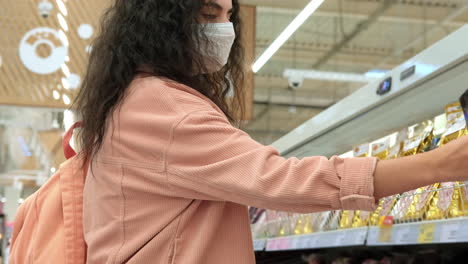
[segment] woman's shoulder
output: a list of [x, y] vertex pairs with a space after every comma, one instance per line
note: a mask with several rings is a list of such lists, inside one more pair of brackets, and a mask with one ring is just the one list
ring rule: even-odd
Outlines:
[[143, 100], [151, 100], [150, 105], [154, 105], [158, 104], [160, 106], [164, 105], [173, 109], [176, 111], [187, 114], [188, 113], [198, 111], [216, 111], [222, 113], [218, 106], [215, 104], [208, 98], [196, 90], [180, 83], [174, 81], [153, 76], [139, 75], [134, 79], [130, 85], [128, 94], [126, 100], [131, 98], [136, 99], [137, 102]]

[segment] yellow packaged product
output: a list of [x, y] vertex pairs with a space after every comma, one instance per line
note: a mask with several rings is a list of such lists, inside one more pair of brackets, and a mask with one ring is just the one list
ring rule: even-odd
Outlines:
[[362, 227], [368, 226], [370, 218], [371, 212], [365, 211], [359, 211], [359, 210], [355, 212], [353, 220], [352, 225], [353, 228]]
[[385, 141], [377, 143], [372, 144], [372, 156], [381, 159], [381, 160], [386, 159], [389, 153], [389, 150], [390, 140], [388, 137]]
[[293, 234], [295, 235], [308, 234], [313, 232], [311, 222], [311, 217], [312, 216], [303, 214], [304, 215], [295, 214], [292, 221], [291, 221], [293, 225]]
[[387, 158], [385, 159], [393, 159], [398, 157], [400, 153], [400, 145], [398, 144], [394, 146], [389, 149]]
[[404, 140], [403, 147], [403, 148], [401, 152], [401, 157], [414, 155], [418, 153], [418, 149], [423, 139], [423, 137], [422, 135], [418, 135], [409, 139]]
[[368, 157], [370, 153], [369, 152], [369, 145], [367, 142], [366, 144], [362, 144], [355, 147], [353, 151], [353, 156], [356, 157]]
[[464, 116], [463, 112], [453, 112], [449, 114], [446, 114], [447, 124], [451, 124], [455, 122], [459, 119], [464, 117]]
[[267, 210], [267, 235], [269, 237], [277, 237], [280, 232], [281, 227], [281, 223], [278, 212], [276, 211], [271, 210]]
[[439, 184], [434, 184], [434, 185], [418, 188], [416, 192], [414, 193], [414, 197], [413, 201], [405, 215], [404, 220], [408, 220], [423, 219], [426, 213], [429, 208], [430, 203], [436, 192], [435, 191], [439, 186]]
[[468, 181], [466, 181], [460, 183], [461, 187], [460, 186], [459, 190], [461, 205], [461, 211], [463, 215], [464, 216], [468, 216]]
[[370, 225], [375, 226], [379, 225], [379, 219], [383, 216], [389, 216], [397, 200], [396, 196], [391, 196], [393, 197], [387, 197], [380, 200], [377, 208], [376, 211], [374, 211], [370, 217]]
[[280, 230], [278, 236], [288, 236], [294, 234], [294, 225], [291, 225], [292, 219], [292, 213], [283, 212], [279, 212], [280, 216], [281, 225]]
[[427, 212], [426, 219], [430, 220], [443, 219], [451, 217], [458, 217], [462, 215], [460, 208], [460, 200], [459, 189], [456, 185], [456, 183], [451, 182], [447, 183], [440, 183], [440, 190], [435, 193], [433, 198], [430, 204], [429, 210]]
[[434, 130], [434, 124], [432, 121], [428, 121], [422, 124], [426, 125], [425, 126], [422, 133], [421, 132], [422, 138], [422, 140], [418, 149], [418, 153], [421, 153], [426, 152], [430, 150], [432, 145], [432, 141], [434, 136], [433, 134]]
[[354, 211], [353, 211], [346, 210], [342, 212], [340, 222], [340, 226], [339, 224], [340, 229], [344, 229], [352, 227], [353, 220], [354, 216]]
[[409, 138], [408, 133], [408, 128], [404, 128], [398, 132], [397, 137], [396, 144], [399, 145], [399, 150], [402, 150], [404, 145], [404, 141]]
[[466, 134], [466, 122], [464, 117], [462, 113], [462, 116], [459, 117], [455, 120], [454, 121], [447, 124], [447, 129], [443, 135], [442, 136], [440, 144], [443, 145], [449, 143], [449, 142], [458, 138]]
[[318, 232], [320, 231], [324, 231], [328, 222], [331, 218], [333, 213], [333, 211], [326, 211], [328, 212], [324, 212], [316, 213], [312, 214], [312, 218], [313, 218], [312, 222], [312, 226], [313, 230]]
[[[395, 222], [399, 222], [403, 220], [405, 216], [405, 214], [408, 210], [412, 202], [415, 191], [414, 190], [412, 191], [406, 192], [401, 195], [402, 196], [397, 196], [398, 198], [396, 202], [391, 211], [390, 216], [393, 216]], [[378, 224], [378, 219], [377, 222]]]
[[397, 202], [394, 207], [391, 214], [394, 218], [396, 222], [399, 222], [411, 220], [420, 220], [424, 218], [426, 212], [429, 208], [430, 203], [435, 193], [434, 189], [436, 189], [439, 185], [437, 184], [426, 186], [427, 187], [418, 188], [417, 190], [404, 193]]
[[326, 231], [335, 230], [339, 229], [340, 225], [340, 218], [342, 214], [342, 211], [338, 210], [334, 210], [336, 211], [331, 211], [329, 216], [328, 217], [328, 218], [324, 224], [323, 229], [322, 231]]
[[291, 218], [290, 220], [290, 224], [292, 225], [293, 234], [296, 235], [301, 235], [303, 231], [304, 222], [303, 220], [303, 216], [298, 214], [294, 214]]
[[449, 114], [455, 112], [459, 112], [463, 111], [462, 107], [460, 103], [461, 102], [456, 102], [446, 105], [445, 110], [446, 114]]

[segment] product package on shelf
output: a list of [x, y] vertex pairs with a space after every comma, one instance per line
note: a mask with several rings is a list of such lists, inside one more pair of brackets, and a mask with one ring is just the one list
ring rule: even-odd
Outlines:
[[355, 147], [353, 151], [353, 156], [356, 157], [368, 157], [370, 153], [369, 150], [369, 145], [367, 142], [366, 144], [362, 144]]
[[269, 237], [275, 237], [279, 236], [280, 231], [281, 227], [281, 223], [280, 214], [276, 211], [271, 210], [267, 210], [267, 226], [266, 230], [268, 238]]
[[431, 220], [442, 219], [462, 216], [463, 214], [460, 203], [461, 203], [459, 187], [454, 182], [450, 182], [446, 183], [441, 183], [440, 188], [434, 195], [431, 202], [429, 209], [427, 212], [426, 219]]
[[[405, 215], [409, 208], [411, 204], [413, 199], [413, 195], [415, 191], [414, 190], [412, 191], [406, 192], [400, 195], [397, 195], [397, 198], [395, 203], [392, 209], [391, 210], [390, 216], [392, 216], [393, 217], [395, 222], [397, 223], [401, 221], [405, 218]], [[377, 222], [378, 224], [378, 219]]]
[[351, 228], [352, 226], [353, 221], [354, 217], [354, 211], [344, 210], [341, 214], [341, 216], [339, 224], [339, 228], [342, 229]]
[[450, 126], [448, 127], [446, 132], [442, 135], [441, 144], [442, 145], [449, 143], [449, 142], [458, 138], [466, 134], [466, 125], [464, 117], [463, 116], [448, 125]]
[[372, 150], [371, 155], [374, 157], [376, 157], [382, 160], [387, 158], [388, 154], [389, 156], [390, 144], [390, 139], [388, 138], [382, 142], [372, 144]]
[[377, 209], [372, 213], [370, 217], [369, 224], [373, 226], [377, 226], [379, 223], [381, 217], [391, 215], [391, 212], [397, 200], [397, 196], [392, 196], [381, 199], [379, 202]]
[[436, 184], [428, 186], [419, 188], [414, 192], [412, 193], [413, 199], [406, 211], [406, 212], [400, 220], [405, 221], [414, 220], [418, 220], [420, 221], [425, 219], [426, 214], [429, 209], [430, 203], [436, 193], [435, 189], [436, 190], [439, 186], [439, 184]]
[[296, 235], [309, 234], [313, 232], [314, 231], [312, 225], [312, 218], [310, 214], [296, 214], [292, 219], [291, 223], [293, 224], [293, 234]]
[[278, 233], [278, 236], [288, 236], [293, 234], [294, 232], [294, 227], [295, 226], [291, 225], [291, 219], [292, 213], [283, 212], [279, 212], [280, 218], [280, 229]]
[[371, 213], [372, 212], [356, 210], [354, 216], [352, 223], [352, 226], [353, 228], [362, 227], [368, 226], [370, 218]]
[[431, 149], [433, 136], [434, 126], [433, 120], [429, 120], [422, 123], [418, 126], [419, 130], [423, 130], [420, 132], [417, 130], [415, 130], [415, 133], [417, 133], [422, 136], [421, 137], [421, 141], [417, 151], [417, 153], [421, 153], [429, 151]]
[[388, 154], [386, 158], [387, 159], [393, 159], [399, 157], [400, 153], [400, 144], [397, 144], [395, 145], [389, 149]]
[[423, 136], [421, 135], [417, 135], [404, 141], [402, 150], [400, 156], [404, 157], [407, 156], [415, 155], [418, 153], [418, 149], [423, 139]]
[[336, 211], [331, 211], [326, 222], [324, 226], [324, 229], [320, 231], [327, 231], [336, 230], [340, 228], [340, 220], [342, 215], [342, 211], [340, 210], [334, 210]]
[[328, 212], [323, 212], [311, 214], [312, 222], [311, 220], [312, 228], [312, 229], [317, 231], [318, 232], [324, 231], [327, 230], [327, 226], [333, 215], [333, 211], [326, 211]]

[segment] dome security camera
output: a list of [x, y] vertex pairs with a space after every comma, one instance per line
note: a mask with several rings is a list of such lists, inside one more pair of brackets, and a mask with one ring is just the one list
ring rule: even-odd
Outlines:
[[304, 81], [304, 77], [300, 75], [292, 75], [288, 77], [288, 88], [294, 90], [295, 90], [302, 87]]
[[48, 18], [51, 13], [53, 9], [53, 4], [46, 0], [44, 0], [38, 4], [38, 10], [40, 15], [44, 18]]

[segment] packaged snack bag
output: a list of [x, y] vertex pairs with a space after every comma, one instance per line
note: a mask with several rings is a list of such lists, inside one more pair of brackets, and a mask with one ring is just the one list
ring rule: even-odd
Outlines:
[[374, 157], [376, 157], [382, 160], [387, 158], [388, 154], [389, 156], [390, 143], [390, 139], [388, 138], [382, 142], [372, 144], [371, 150], [372, 149], [371, 155]]
[[370, 154], [369, 145], [367, 142], [366, 144], [362, 144], [355, 147], [353, 151], [353, 156], [356, 157], [368, 157]]

